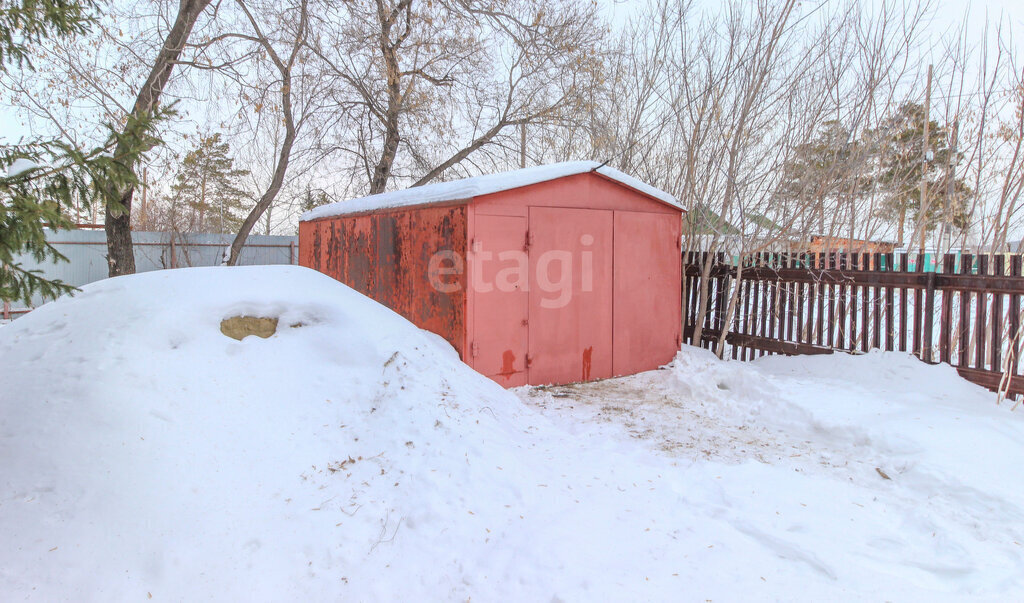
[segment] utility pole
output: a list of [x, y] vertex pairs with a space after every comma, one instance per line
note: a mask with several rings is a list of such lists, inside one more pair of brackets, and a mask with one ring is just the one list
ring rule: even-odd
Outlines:
[[947, 155], [946, 176], [946, 191], [944, 200], [943, 223], [943, 231], [944, 235], [941, 240], [944, 247], [943, 253], [948, 253], [952, 246], [952, 241], [953, 219], [951, 215], [951, 204], [955, 191], [954, 171], [953, 166], [957, 153], [958, 139], [959, 119], [957, 116], [954, 120], [951, 136], [950, 149]]
[[199, 223], [197, 227], [198, 232], [204, 232], [204, 221], [206, 197], [206, 192], [207, 178], [205, 170], [202, 177], [199, 207]]
[[922, 148], [922, 172], [920, 186], [920, 199], [917, 226], [920, 230], [920, 251], [922, 255], [925, 251], [926, 223], [926, 217], [928, 206], [928, 197], [927, 176], [929, 160], [930, 106], [933, 69], [929, 64], [927, 75], [927, 83], [924, 110], [924, 125], [923, 132], [924, 138]]
[[521, 147], [520, 152], [520, 167], [525, 169], [526, 165], [526, 145], [527, 141], [526, 136], [526, 123], [524, 122], [520, 124]]
[[143, 167], [143, 175], [142, 192], [140, 214], [140, 223], [143, 229], [147, 228], [147, 207], [148, 175], [148, 167]]

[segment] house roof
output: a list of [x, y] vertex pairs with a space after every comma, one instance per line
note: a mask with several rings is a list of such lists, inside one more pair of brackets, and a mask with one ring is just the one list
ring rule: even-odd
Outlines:
[[[738, 226], [726, 220], [719, 214], [713, 211], [706, 204], [697, 204], [687, 216], [691, 234], [702, 235], [708, 235], [716, 233], [725, 236], [738, 235], [742, 232]], [[745, 231], [750, 235], [760, 230], [783, 234], [789, 230], [761, 213], [745, 212], [744, 216], [746, 224]]]
[[484, 175], [447, 182], [441, 182], [334, 203], [318, 207], [306, 212], [300, 217], [300, 221], [379, 210], [463, 200], [592, 171], [677, 209], [683, 209], [675, 197], [610, 167], [604, 166], [595, 161], [575, 161], [531, 167], [502, 173]]
[[692, 234], [703, 235], [717, 233], [721, 235], [736, 235], [740, 233], [739, 229], [727, 221], [722, 218], [720, 214], [714, 212], [707, 205], [701, 204], [697, 204], [687, 216], [687, 220]]

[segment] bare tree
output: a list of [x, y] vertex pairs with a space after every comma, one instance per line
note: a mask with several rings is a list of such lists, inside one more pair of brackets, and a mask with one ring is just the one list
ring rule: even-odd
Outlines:
[[[305, 50], [305, 44], [309, 31], [308, 0], [300, 0], [294, 10], [294, 20], [288, 22], [273, 38], [266, 32], [253, 11], [241, 0], [237, 2], [251, 29], [251, 34], [229, 34], [230, 37], [237, 37], [258, 45], [270, 60], [278, 77], [270, 81], [271, 85], [279, 90], [280, 116], [283, 132], [270, 182], [258, 201], [244, 220], [230, 247], [225, 263], [229, 265], [237, 265], [242, 248], [252, 229], [278, 196], [284, 184], [296, 139], [304, 121], [301, 115], [297, 120], [293, 101], [295, 86], [294, 73], [297, 63]], [[275, 42], [281, 45], [283, 49], [279, 51]]]
[[543, 126], [577, 115], [585, 98], [584, 92], [597, 71], [599, 46], [603, 35], [593, 6], [577, 0], [560, 0], [554, 4], [537, 0], [512, 0], [488, 4], [458, 0], [415, 2], [411, 0], [378, 0], [372, 3], [342, 4], [314, 17], [318, 34], [311, 45], [335, 82], [333, 96], [335, 116], [332, 132], [341, 161], [363, 174], [369, 194], [383, 192], [394, 178], [408, 179], [414, 186], [432, 181], [480, 150], [490, 148], [500, 156], [520, 145], [512, 140], [519, 126]]
[[[176, 18], [165, 39], [163, 46], [154, 61], [150, 73], [138, 94], [114, 152], [115, 159], [124, 156], [130, 146], [129, 137], [139, 135], [135, 130], [141, 120], [151, 117], [158, 108], [163, 90], [196, 22], [203, 11], [210, 4], [210, 0], [181, 0]], [[105, 229], [107, 238], [109, 276], [116, 276], [135, 273], [135, 265], [131, 234], [131, 211], [135, 186], [129, 186], [123, 190], [108, 187], [104, 195], [106, 199]], [[134, 170], [134, 165], [128, 164], [129, 170]]]

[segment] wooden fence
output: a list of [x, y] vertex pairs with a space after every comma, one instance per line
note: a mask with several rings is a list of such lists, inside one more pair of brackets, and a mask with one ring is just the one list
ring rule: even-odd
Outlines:
[[1021, 302], [1024, 291], [1021, 255], [996, 255], [946, 254], [939, 262], [930, 257], [895, 254], [757, 254], [743, 259], [733, 317], [726, 317], [739, 261], [705, 253], [683, 254], [684, 337], [691, 342], [699, 312], [703, 269], [709, 267], [701, 341], [703, 347], [714, 348], [728, 323], [725, 354], [744, 360], [768, 354], [822, 354], [838, 350], [866, 352], [870, 349], [911, 352], [926, 362], [952, 364], [964, 378], [995, 391], [1002, 391], [1012, 396], [1024, 393], [1024, 377], [1019, 374], [1018, 358], [1021, 351]]

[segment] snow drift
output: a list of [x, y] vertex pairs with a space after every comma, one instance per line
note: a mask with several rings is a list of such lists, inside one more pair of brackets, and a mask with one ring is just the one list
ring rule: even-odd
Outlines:
[[[504, 391], [462, 365], [449, 346], [378, 304], [311, 270], [286, 267], [162, 271], [94, 283], [77, 295], [39, 308], [1, 331], [0, 451], [6, 495], [0, 509], [0, 592], [49, 596], [88, 593], [98, 599], [195, 596], [279, 598], [333, 596], [346, 587], [381, 597], [400, 591], [445, 593], [459, 574], [476, 569], [477, 560], [462, 557], [467, 541], [487, 539], [486, 520], [497, 538], [504, 526], [497, 521], [522, 512], [522, 498], [495, 477], [496, 465], [515, 471], [513, 410]], [[272, 339], [231, 340], [218, 331], [221, 319], [236, 315], [277, 316], [281, 327]], [[470, 503], [477, 488], [509, 503], [492, 511]], [[400, 573], [408, 559], [417, 565], [397, 582], [386, 579], [386, 567]], [[439, 520], [439, 513], [466, 515], [456, 524]]]
[[[609, 540], [650, 526], [642, 498], [626, 500], [620, 489], [643, 474], [635, 472], [609, 477], [608, 459], [591, 460], [509, 393], [461, 363], [449, 345], [369, 299], [312, 270], [290, 267], [176, 269], [111, 279], [86, 286], [81, 293], [44, 306], [0, 331], [0, 454], [5, 495], [0, 506], [0, 593], [51, 598], [289, 599], [502, 598], [507, 594], [535, 598], [576, 593], [620, 592], [642, 578], [613, 571], [623, 550], [644, 558], [652, 539], [631, 545]], [[229, 339], [218, 330], [222, 319], [238, 315], [278, 317], [278, 332], [270, 338]]]
[[[721, 362], [698, 350], [685, 349], [668, 370], [574, 388], [519, 390], [526, 403], [463, 365], [446, 342], [327, 277], [298, 267], [172, 269], [101, 281], [0, 329], [0, 599], [16, 599], [429, 600], [762, 599], [1009, 597], [1024, 593], [1022, 497], [1014, 476], [1024, 458], [1024, 432], [1018, 415], [994, 406], [989, 395], [949, 374], [898, 355]], [[220, 332], [221, 320], [234, 315], [278, 318], [275, 335], [233, 340]]]

